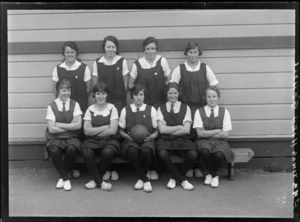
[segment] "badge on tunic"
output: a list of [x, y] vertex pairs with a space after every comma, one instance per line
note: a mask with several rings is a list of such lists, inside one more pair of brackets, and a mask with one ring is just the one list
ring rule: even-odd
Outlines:
[[75, 76], [76, 80], [78, 77], [79, 76]]
[[146, 115], [143, 115], [143, 118], [146, 118]]
[[155, 75], [157, 75], [157, 72], [155, 72]]
[[119, 67], [117, 67], [117, 70], [119, 70]]

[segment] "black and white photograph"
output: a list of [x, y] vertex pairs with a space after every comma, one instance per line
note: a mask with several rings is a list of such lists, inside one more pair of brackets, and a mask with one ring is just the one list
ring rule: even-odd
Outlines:
[[297, 42], [296, 20], [298, 3], [293, 2], [280, 3], [269, 8], [249, 7], [237, 8], [219, 4], [215, 7], [201, 3], [167, 8], [165, 4], [157, 8], [151, 3], [149, 8], [135, 5], [119, 8], [101, 3], [74, 7], [75, 3], [35, 5], [31, 3], [5, 8], [6, 34], [7, 42], [2, 43], [6, 58], [1, 60], [2, 69], [1, 88], [7, 84], [7, 101], [1, 101], [1, 110], [8, 114], [2, 120], [1, 130], [6, 131], [1, 154], [7, 154], [5, 180], [1, 186], [1, 193], [6, 192], [6, 211], [1, 213], [4, 221], [9, 218], [43, 219], [60, 218], [110, 219], [114, 218], [159, 220], [196, 220], [211, 221], [215, 219], [268, 219], [289, 220], [299, 216], [294, 209], [299, 209], [297, 164], [295, 144], [295, 114], [297, 94], [295, 90]]

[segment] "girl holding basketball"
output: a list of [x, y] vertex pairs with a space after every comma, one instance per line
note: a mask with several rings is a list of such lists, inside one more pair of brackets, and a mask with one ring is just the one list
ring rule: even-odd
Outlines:
[[[144, 104], [145, 94], [145, 87], [141, 85], [136, 85], [130, 89], [130, 95], [132, 100], [133, 98], [134, 103], [123, 108], [121, 112], [119, 124], [120, 128], [120, 133], [121, 137], [125, 139], [122, 145], [122, 155], [129, 160], [133, 168], [137, 174], [137, 181], [135, 185], [134, 184], [134, 189], [143, 189], [147, 192], [152, 192], [152, 187], [150, 181], [146, 175], [151, 165], [154, 155], [156, 145], [154, 139], [158, 136], [157, 123], [157, 116], [156, 109], [149, 105]], [[132, 127], [139, 124], [146, 126], [149, 132], [149, 137], [148, 135], [141, 144], [133, 140], [129, 133]]]
[[[176, 187], [176, 183], [178, 183], [186, 190], [191, 190], [195, 187], [188, 182], [183, 175], [193, 166], [198, 156], [195, 145], [190, 139], [190, 131], [192, 122], [191, 115], [191, 111], [188, 105], [185, 104], [178, 101], [179, 93], [179, 89], [178, 84], [173, 82], [168, 84], [166, 91], [167, 100], [166, 104], [162, 105], [158, 108], [158, 114], [157, 118], [158, 122], [158, 127], [160, 134], [158, 138], [157, 153], [163, 167], [170, 172], [171, 176], [166, 188], [172, 189]], [[184, 158], [184, 161], [178, 169], [172, 161], [170, 157], [172, 154], [176, 154]]]
[[[112, 185], [110, 183], [104, 182], [102, 178], [105, 172], [108, 170], [115, 155], [119, 153], [120, 145], [119, 141], [117, 139], [116, 135], [118, 128], [118, 114], [117, 110], [113, 104], [107, 102], [107, 98], [110, 94], [110, 90], [106, 84], [99, 81], [93, 88], [92, 95], [96, 100], [95, 104], [91, 105], [87, 110], [84, 117], [84, 131], [86, 138], [81, 146], [81, 152], [85, 161], [86, 166], [92, 176], [92, 180], [91, 180], [84, 186], [88, 189], [93, 189], [100, 186], [102, 190], [110, 190]], [[100, 156], [101, 158], [99, 168], [99, 170], [97, 169], [96, 156]]]
[[228, 135], [229, 137], [229, 132], [232, 128], [230, 115], [227, 109], [222, 107], [218, 106], [217, 102], [220, 97], [220, 92], [217, 87], [211, 86], [206, 90], [206, 97], [207, 105], [203, 107], [196, 110], [195, 114], [193, 127], [197, 130], [198, 139], [196, 142], [197, 150], [201, 159], [205, 166], [208, 171], [204, 184], [209, 185], [215, 188], [219, 186], [219, 177], [217, 174], [217, 172], [224, 161], [226, 160], [229, 162], [233, 161], [234, 156], [227, 141]]

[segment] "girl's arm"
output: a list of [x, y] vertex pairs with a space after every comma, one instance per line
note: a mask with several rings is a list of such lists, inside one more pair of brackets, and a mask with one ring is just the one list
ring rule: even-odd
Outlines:
[[127, 92], [128, 87], [128, 83], [129, 77], [128, 79], [128, 74], [124, 75], [123, 74], [123, 78], [125, 90]]
[[158, 123], [158, 127], [160, 134], [171, 134], [183, 128], [183, 126], [181, 125], [171, 126], [167, 126], [165, 122], [164, 121], [160, 121], [159, 119]]
[[99, 127], [93, 127], [90, 120], [85, 120], [84, 123], [84, 131], [85, 135], [90, 136], [94, 136], [98, 135], [98, 134], [103, 132], [110, 127], [108, 126], [110, 125], [106, 125]]
[[146, 142], [156, 139], [158, 137], [159, 133], [158, 129], [155, 129], [155, 131], [145, 139], [145, 143]]
[[93, 81], [92, 86], [91, 88], [93, 88], [96, 84], [98, 81], [98, 77], [93, 75], [92, 78], [92, 83]]
[[53, 81], [52, 82], [52, 91], [56, 99], [57, 96], [56, 87], [57, 82]]
[[86, 82], [85, 82], [87, 94], [89, 96], [92, 90], [92, 84], [93, 84], [91, 80]]
[[55, 121], [51, 120], [47, 120], [47, 124], [49, 132], [52, 133], [60, 133], [67, 132], [67, 130], [62, 128], [57, 127], [55, 123]]
[[55, 125], [57, 127], [65, 129], [71, 131], [77, 130], [81, 128], [82, 124], [82, 119], [81, 115], [78, 115], [74, 117], [71, 123], [64, 123], [56, 122]]
[[121, 137], [127, 140], [132, 141], [134, 140], [130, 137], [130, 135], [126, 133], [125, 133], [124, 129], [120, 128], [119, 130]]
[[187, 134], [190, 134], [191, 123], [190, 121], [186, 121], [181, 129], [178, 130], [173, 133], [170, 134], [172, 135], [179, 136]]
[[211, 137], [217, 134], [222, 132], [222, 130], [221, 129], [207, 130], [203, 129], [205, 128], [196, 128], [197, 134], [199, 138], [206, 138]]
[[103, 136], [103, 137], [115, 135], [117, 133], [118, 127], [118, 119], [115, 119], [110, 121], [110, 125], [107, 126], [109, 127], [102, 132], [97, 135], [99, 136]]
[[215, 138], [219, 138], [223, 139], [228, 138], [229, 134], [229, 131], [223, 131], [221, 132], [216, 134], [211, 137]]

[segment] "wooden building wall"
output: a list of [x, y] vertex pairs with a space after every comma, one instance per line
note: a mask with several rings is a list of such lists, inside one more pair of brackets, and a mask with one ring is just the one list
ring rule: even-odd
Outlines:
[[126, 10], [122, 11], [114, 10], [10, 10], [8, 14], [8, 70], [9, 140], [11, 144], [21, 143], [25, 141], [44, 141], [46, 106], [55, 98], [51, 92], [51, 75], [54, 67], [62, 61], [61, 48], [63, 42], [72, 40], [78, 43], [81, 60], [92, 69], [92, 62], [101, 55], [101, 40], [108, 35], [115, 35], [120, 41], [120, 54], [126, 58], [130, 69], [134, 61], [143, 55], [142, 48], [142, 41], [149, 36], [155, 36], [159, 41], [159, 54], [166, 57], [172, 70], [186, 59], [183, 53], [186, 43], [191, 40], [199, 42], [204, 50], [201, 61], [207, 63], [215, 73], [219, 81], [222, 96], [220, 102], [230, 111], [233, 127], [230, 137], [234, 140], [243, 140], [259, 138], [272, 141], [272, 138], [281, 138], [285, 141], [291, 140], [294, 112], [292, 107], [294, 90], [295, 14], [294, 10]]

